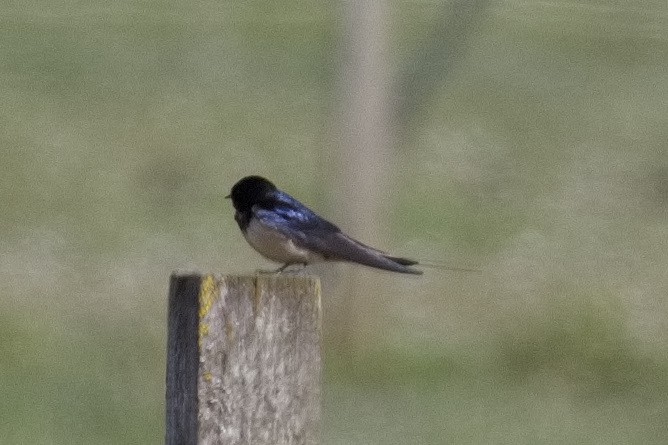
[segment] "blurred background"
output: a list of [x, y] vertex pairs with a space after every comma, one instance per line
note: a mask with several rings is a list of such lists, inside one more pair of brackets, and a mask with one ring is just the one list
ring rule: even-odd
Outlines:
[[123, 1], [111, 2], [0, 1], [0, 198], [3, 206], [0, 218], [0, 444], [146, 444], [163, 442], [167, 284], [173, 269], [240, 274], [271, 266], [245, 243], [235, 223], [230, 203], [222, 199], [237, 180], [248, 174], [262, 174], [358, 238], [399, 255], [482, 269], [480, 274], [428, 269], [422, 277], [408, 277], [337, 264], [309, 268], [323, 278], [325, 326], [324, 444], [553, 443], [668, 443], [668, 5], [665, 0], [617, 1], [310, 1]]

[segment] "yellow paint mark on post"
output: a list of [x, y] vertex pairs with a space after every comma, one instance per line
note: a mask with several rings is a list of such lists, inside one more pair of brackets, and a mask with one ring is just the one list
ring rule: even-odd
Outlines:
[[201, 289], [199, 297], [199, 316], [200, 320], [206, 316], [211, 309], [214, 303], [218, 296], [218, 292], [217, 285], [216, 281], [212, 275], [205, 275], [202, 280]]
[[202, 338], [209, 334], [209, 325], [203, 321], [206, 316], [210, 311], [219, 294], [218, 286], [215, 278], [211, 275], [205, 275], [202, 279], [199, 297], [199, 322], [198, 335], [199, 333], [198, 341], [200, 348], [202, 343]]
[[201, 344], [201, 341], [202, 337], [207, 336], [209, 333], [209, 326], [208, 324], [201, 321], [200, 320], [199, 329], [199, 340]]

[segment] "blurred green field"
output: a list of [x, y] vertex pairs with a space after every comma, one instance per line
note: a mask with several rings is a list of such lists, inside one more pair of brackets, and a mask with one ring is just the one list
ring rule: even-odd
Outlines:
[[[479, 264], [482, 274], [456, 274], [430, 269], [418, 280], [366, 271], [364, 275], [378, 285], [376, 294], [357, 296], [378, 302], [370, 336], [351, 341], [340, 286], [351, 269], [345, 265], [312, 269], [323, 277], [326, 348], [324, 444], [457, 444], [668, 443], [668, 6], [665, 1], [611, 1], [489, 2], [462, 51], [411, 122], [410, 136], [391, 161], [392, 206], [386, 247], [403, 255]], [[146, 444], [163, 442], [166, 293], [170, 271], [184, 269], [237, 273], [267, 266], [240, 237], [228, 202], [222, 199], [237, 178], [258, 172], [337, 222], [330, 178], [339, 174], [329, 160], [340, 96], [337, 61], [341, 18], [337, 7], [307, 0], [295, 2], [0, 2], [0, 199], [3, 205], [0, 220], [0, 444]], [[410, 1], [390, 3], [392, 79], [424, 48], [447, 3]]]

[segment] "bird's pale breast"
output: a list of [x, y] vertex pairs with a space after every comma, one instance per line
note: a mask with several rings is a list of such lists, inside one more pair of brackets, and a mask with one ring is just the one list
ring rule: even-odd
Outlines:
[[254, 249], [267, 258], [276, 262], [283, 263], [310, 263], [324, 260], [321, 256], [298, 246], [291, 239], [271, 228], [264, 225], [257, 220], [252, 218], [244, 234], [247, 241]]

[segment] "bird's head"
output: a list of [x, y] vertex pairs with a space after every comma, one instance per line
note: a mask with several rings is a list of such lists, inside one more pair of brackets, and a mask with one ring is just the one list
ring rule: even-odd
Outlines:
[[226, 198], [231, 198], [234, 208], [238, 211], [246, 211], [251, 209], [253, 205], [264, 199], [273, 192], [277, 190], [273, 183], [259, 176], [247, 176], [240, 180], [232, 187], [231, 192]]

